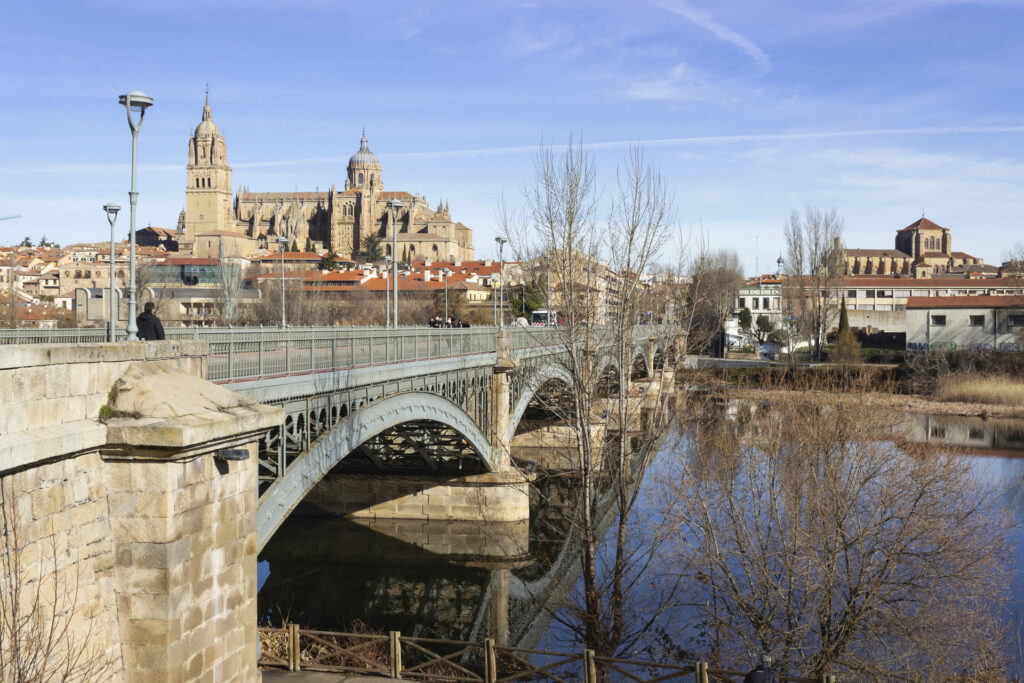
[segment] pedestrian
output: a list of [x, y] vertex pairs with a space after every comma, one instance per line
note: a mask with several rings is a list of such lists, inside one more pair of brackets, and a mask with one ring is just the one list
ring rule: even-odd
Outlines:
[[764, 653], [761, 657], [761, 662], [745, 676], [743, 683], [780, 683], [780, 679], [778, 674], [772, 667], [773, 660], [770, 654]]
[[144, 306], [144, 312], [138, 316], [136, 321], [137, 327], [137, 336], [139, 340], [165, 340], [164, 330], [160, 319], [154, 314], [155, 306], [154, 302], [146, 302]]

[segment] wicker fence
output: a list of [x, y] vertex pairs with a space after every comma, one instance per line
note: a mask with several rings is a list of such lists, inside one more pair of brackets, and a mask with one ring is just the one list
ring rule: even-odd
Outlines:
[[[403, 636], [395, 630], [387, 634], [347, 633], [300, 629], [295, 623], [283, 628], [259, 628], [261, 651], [260, 666], [294, 671], [308, 670], [359, 675], [377, 675], [400, 679], [427, 681], [496, 683], [518, 681], [576, 682], [595, 683], [599, 680], [618, 680], [651, 683], [663, 681], [694, 681], [698, 683], [741, 683], [745, 674], [740, 671], [709, 668], [708, 663], [674, 664], [595, 656], [592, 650], [571, 653], [498, 646], [490, 638], [481, 643]], [[781, 676], [782, 683], [837, 683], [834, 675], [815, 678]]]

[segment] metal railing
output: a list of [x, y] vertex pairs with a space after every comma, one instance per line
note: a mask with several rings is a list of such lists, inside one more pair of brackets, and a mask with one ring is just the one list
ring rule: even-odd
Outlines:
[[212, 381], [230, 382], [300, 374], [311, 374], [336, 370], [385, 364], [470, 356], [495, 352], [496, 335], [489, 329], [459, 329], [401, 328], [394, 330], [367, 328], [294, 328], [243, 334], [207, 334], [202, 338], [210, 344], [206, 378]]
[[[249, 327], [165, 328], [167, 340], [197, 339], [209, 343], [207, 379], [220, 382], [231, 382], [403, 362], [460, 357], [497, 352], [499, 330], [490, 326], [465, 329], [414, 327], [387, 329], [376, 327], [293, 327], [289, 328]], [[102, 343], [106, 341], [106, 330], [95, 328], [71, 328], [47, 330], [0, 329], [0, 344], [75, 344]], [[512, 326], [508, 328], [510, 352], [560, 346], [563, 334], [556, 328], [525, 328]], [[643, 326], [635, 329], [637, 339], [659, 333], [657, 328]]]
[[[702, 683], [740, 683], [745, 675], [742, 671], [712, 668], [705, 662], [671, 663], [596, 656], [594, 651], [562, 652], [497, 645], [493, 639], [476, 642], [405, 636], [395, 630], [386, 634], [333, 632], [300, 628], [297, 624], [289, 624], [282, 628], [259, 627], [260, 666], [298, 671], [306, 670], [355, 674], [385, 675], [395, 679], [453, 682], [498, 683], [527, 680], [556, 682], [579, 681], [594, 683], [603, 678], [650, 683], [657, 681], [686, 680]], [[783, 675], [779, 679], [785, 683], [836, 683], [836, 676], [826, 675], [816, 678]]]

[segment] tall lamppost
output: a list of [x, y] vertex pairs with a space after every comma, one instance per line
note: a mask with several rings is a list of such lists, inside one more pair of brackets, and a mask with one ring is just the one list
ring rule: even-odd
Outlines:
[[383, 277], [385, 284], [385, 312], [384, 327], [389, 329], [391, 316], [390, 309], [390, 282], [388, 276], [390, 265], [390, 259], [387, 255], [383, 256], [385, 264], [383, 270]]
[[286, 237], [282, 236], [278, 236], [276, 240], [278, 244], [281, 257], [281, 272], [280, 276], [281, 294], [281, 328], [284, 329], [287, 327], [286, 320], [286, 306], [285, 283], [285, 271], [284, 254], [288, 241]]
[[[125, 107], [128, 121], [132, 136], [131, 188], [129, 193], [130, 203], [130, 262], [129, 301], [128, 318], [126, 331], [128, 341], [137, 341], [136, 304], [136, 267], [135, 252], [136, 238], [135, 234], [137, 197], [136, 178], [137, 139], [146, 109], [153, 104], [153, 99], [139, 91], [132, 91], [119, 97], [119, 103]], [[134, 121], [132, 117], [132, 111], [138, 113], [138, 122]]]
[[498, 236], [495, 240], [499, 247], [499, 296], [501, 311], [500, 318], [497, 313], [499, 307], [496, 305], [495, 310], [497, 319], [496, 324], [500, 327], [504, 327], [504, 307], [503, 284], [504, 280], [503, 273], [503, 246], [508, 240]]
[[104, 211], [108, 219], [110, 226], [110, 256], [109, 260], [110, 272], [109, 282], [110, 284], [110, 290], [109, 294], [110, 298], [109, 307], [110, 317], [108, 325], [108, 342], [115, 342], [116, 307], [115, 296], [115, 234], [114, 227], [117, 215], [121, 207], [117, 204], [112, 202], [103, 206]]
[[392, 327], [397, 330], [398, 326], [398, 274], [397, 235], [398, 231], [397, 216], [398, 209], [403, 207], [403, 203], [395, 198], [387, 202], [387, 206], [391, 210], [392, 226], [392, 270], [394, 293], [393, 291], [392, 310], [393, 318]]
[[447, 322], [449, 316], [448, 281], [448, 276], [454, 272], [447, 268], [443, 269], [444, 283], [445, 307], [445, 322]]

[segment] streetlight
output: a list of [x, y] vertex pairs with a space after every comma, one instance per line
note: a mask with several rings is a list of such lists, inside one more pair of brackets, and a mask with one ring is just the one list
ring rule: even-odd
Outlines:
[[388, 274], [390, 267], [391, 257], [384, 255], [385, 264], [384, 275], [386, 300], [385, 319], [385, 323], [384, 327], [386, 328], [390, 327], [391, 308], [390, 301], [390, 283], [388, 278]]
[[115, 236], [114, 227], [117, 215], [121, 207], [117, 204], [112, 202], [102, 206], [110, 224], [110, 258], [109, 262], [110, 268], [110, 300], [109, 305], [110, 317], [108, 325], [108, 341], [115, 342], [115, 326], [116, 314], [115, 291]]
[[281, 286], [281, 328], [284, 329], [287, 327], [286, 322], [286, 309], [285, 286], [285, 271], [284, 258], [285, 248], [288, 243], [287, 237], [279, 236], [275, 239], [279, 245], [279, 249], [281, 256], [281, 276], [280, 280]]
[[[126, 332], [128, 341], [137, 341], [136, 307], [136, 271], [135, 250], [136, 238], [135, 234], [137, 197], [136, 180], [137, 138], [147, 108], [153, 104], [153, 99], [139, 91], [132, 91], [119, 97], [119, 104], [125, 106], [128, 121], [132, 134], [131, 187], [129, 194], [130, 202], [130, 261], [129, 306]], [[138, 113], [139, 117], [137, 122], [133, 120], [132, 115], [133, 111]]]
[[497, 313], [498, 309], [497, 302], [495, 308], [496, 325], [503, 327], [504, 323], [504, 308], [503, 285], [503, 246], [508, 240], [501, 237], [496, 237], [495, 240], [499, 247], [499, 297], [502, 309], [500, 319]]
[[392, 264], [393, 284], [394, 290], [392, 308], [393, 322], [392, 327], [397, 330], [398, 326], [398, 308], [397, 304], [398, 296], [398, 275], [397, 234], [398, 230], [397, 217], [397, 213], [398, 209], [403, 207], [403, 203], [400, 200], [392, 199], [387, 202], [387, 207], [391, 210], [392, 226]]
[[447, 268], [442, 271], [444, 276], [445, 309], [445, 323], [448, 319], [449, 304], [448, 303], [448, 276], [454, 272]]

